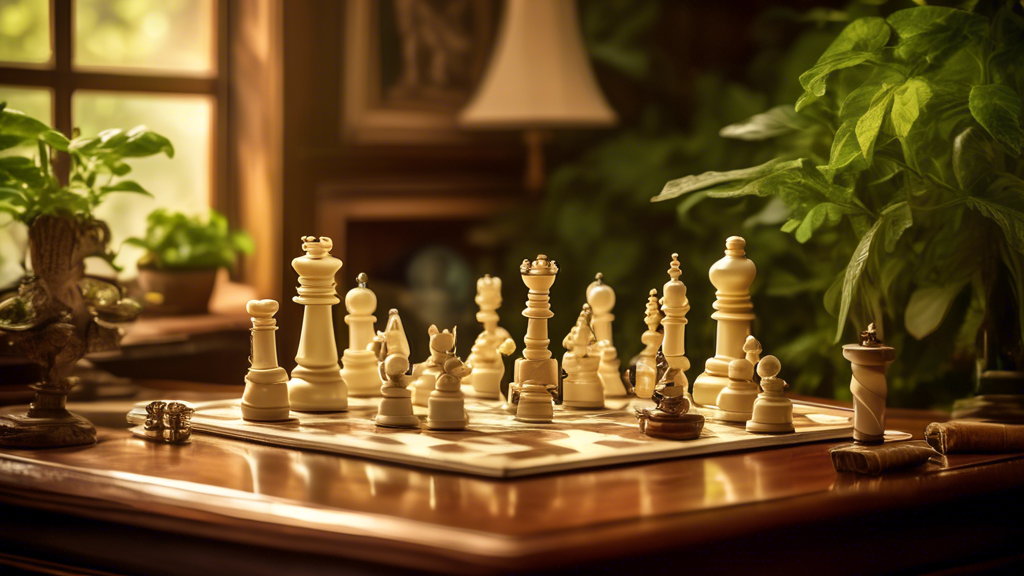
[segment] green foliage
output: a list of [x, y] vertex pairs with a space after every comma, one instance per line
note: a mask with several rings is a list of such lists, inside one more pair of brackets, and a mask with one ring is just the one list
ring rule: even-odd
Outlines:
[[[38, 152], [34, 158], [11, 156], [0, 158], [0, 211], [10, 214], [18, 221], [31, 225], [39, 216], [53, 214], [88, 220], [93, 218], [94, 211], [108, 195], [115, 193], [132, 193], [152, 196], [137, 182], [120, 179], [132, 170], [125, 159], [146, 157], [162, 153], [173, 158], [174, 149], [167, 139], [141, 125], [126, 132], [118, 129], [107, 130], [94, 137], [76, 137], [70, 140], [59, 132], [17, 110], [8, 109], [0, 103], [0, 150], [28, 145], [35, 147]], [[71, 169], [67, 185], [62, 185], [53, 169], [53, 161], [58, 154], [66, 157]]]
[[139, 267], [148, 267], [163, 270], [186, 270], [232, 268], [239, 252], [249, 254], [254, 250], [254, 242], [245, 231], [230, 231], [226, 217], [211, 208], [208, 219], [204, 222], [199, 216], [188, 216], [182, 213], [158, 209], [147, 216], [147, 230], [144, 238], [128, 238], [125, 243], [143, 248], [147, 251], [139, 261]]
[[[814, 64], [799, 77], [803, 92], [793, 108], [776, 108], [721, 130], [722, 136], [769, 141], [775, 158], [753, 168], [700, 174], [669, 181], [654, 202], [690, 195], [733, 198], [752, 195], [779, 198], [789, 210], [781, 229], [809, 247], [832, 245], [832, 271], [845, 268], [824, 295], [826, 308], [838, 317], [833, 341], [842, 341], [848, 326], [856, 330], [873, 320], [903, 355], [893, 368], [898, 386], [910, 389], [949, 370], [951, 357], [970, 357], [988, 291], [1002, 265], [1014, 272], [1024, 251], [1024, 132], [1021, 124], [1024, 53], [1024, 10], [1019, 2], [1006, 0], [949, 7], [922, 5], [895, 11], [886, 18], [871, 15], [850, 22]], [[1024, 275], [1013, 274], [1018, 307], [1024, 306]], [[918, 346], [904, 336], [925, 340]], [[779, 120], [766, 122], [766, 113]]]

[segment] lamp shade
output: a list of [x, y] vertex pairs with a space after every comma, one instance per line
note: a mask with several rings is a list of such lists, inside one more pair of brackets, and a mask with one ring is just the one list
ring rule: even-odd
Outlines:
[[596, 81], [585, 50], [574, 0], [508, 0], [494, 52], [476, 93], [459, 117], [461, 126], [476, 128], [526, 128], [593, 127], [613, 125], [617, 119], [614, 110], [609, 106]]

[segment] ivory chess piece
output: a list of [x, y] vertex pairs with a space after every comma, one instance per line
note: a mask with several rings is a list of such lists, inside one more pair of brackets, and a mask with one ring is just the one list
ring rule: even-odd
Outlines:
[[[514, 367], [513, 389], [510, 388], [510, 404], [516, 407], [516, 419], [523, 422], [540, 423], [550, 422], [553, 418], [553, 401], [551, 390], [557, 388], [559, 373], [558, 361], [553, 358], [549, 349], [548, 320], [553, 317], [549, 302], [549, 291], [555, 280], [558, 269], [557, 263], [541, 253], [533, 262], [525, 258], [519, 269], [523, 280], [529, 290], [527, 307], [522, 314], [529, 319], [524, 342], [523, 357], [516, 360]], [[513, 404], [511, 399], [518, 392], [518, 403]]]
[[411, 380], [406, 374], [409, 368], [408, 358], [410, 351], [407, 337], [398, 310], [391, 308], [385, 330], [374, 337], [373, 350], [380, 363], [380, 370], [384, 383], [381, 389], [382, 398], [374, 421], [377, 426], [401, 428], [420, 428], [420, 420], [414, 414], [410, 391], [407, 387]]
[[758, 385], [753, 382], [754, 366], [745, 358], [732, 361], [729, 366], [729, 385], [721, 391], [715, 403], [719, 410], [717, 415], [717, 419], [730, 422], [745, 422], [752, 417], [753, 407], [758, 394]]
[[782, 365], [776, 357], [769, 355], [760, 360], [757, 366], [757, 372], [761, 379], [760, 384], [763, 391], [754, 402], [752, 418], [746, 424], [747, 432], [764, 433], [787, 433], [794, 432], [793, 419], [793, 404], [785, 395], [784, 391], [788, 386], [785, 381], [777, 377]]
[[[691, 401], [688, 391], [688, 382], [683, 372], [691, 366], [685, 355], [685, 336], [686, 314], [690, 307], [686, 295], [686, 285], [679, 280], [681, 273], [677, 254], [673, 254], [669, 272], [670, 280], [664, 286], [662, 311], [664, 315], [662, 322], [664, 333], [662, 352], [669, 366], [656, 388], [652, 397], [656, 404], [656, 409], [636, 408], [640, 431], [648, 436], [682, 440], [699, 438], [706, 419], [701, 415], [689, 412]], [[652, 290], [651, 299], [656, 296]], [[649, 302], [649, 311], [653, 302]]]
[[681, 387], [683, 395], [690, 397], [688, 390], [689, 384], [684, 372], [690, 368], [690, 363], [685, 354], [685, 326], [688, 322], [686, 315], [690, 308], [686, 294], [687, 288], [683, 282], [679, 280], [681, 272], [677, 253], [673, 253], [669, 271], [670, 280], [663, 285], [662, 316], [661, 324], [664, 332], [661, 350], [670, 368], [662, 376], [659, 386], [672, 382]]
[[347, 387], [341, 375], [333, 324], [332, 306], [340, 302], [335, 289], [335, 276], [343, 263], [329, 254], [334, 242], [327, 237], [304, 236], [302, 246], [306, 254], [293, 260], [292, 265], [298, 275], [299, 283], [298, 294], [292, 301], [305, 306], [295, 368], [288, 383], [289, 398], [292, 410], [304, 412], [320, 412], [345, 411], [348, 405]]
[[597, 348], [600, 359], [599, 376], [603, 386], [605, 397], [627, 397], [627, 391], [622, 379], [617, 351], [613, 344], [612, 324], [614, 316], [611, 312], [615, 304], [615, 293], [613, 289], [603, 282], [603, 273], [598, 273], [593, 281], [586, 290], [586, 299], [593, 312], [592, 323], [594, 333], [597, 340]]
[[763, 350], [759, 341], [752, 335], [748, 335], [745, 340], [743, 346], [744, 358], [749, 361], [752, 365], [756, 366], [760, 361], [760, 355]]
[[576, 324], [564, 341], [567, 351], [563, 359], [563, 369], [566, 375], [563, 381], [563, 404], [567, 407], [574, 408], [597, 409], [603, 408], [605, 395], [599, 372], [601, 361], [598, 351], [602, 349], [591, 327], [592, 313], [589, 304], [585, 304]]
[[448, 348], [441, 348], [435, 347], [435, 338], [442, 334], [449, 334], [438, 341], [438, 346], [443, 346], [442, 340], [446, 342], [450, 335], [449, 331], [440, 332], [434, 324], [428, 328], [430, 355], [427, 360], [418, 366], [418, 370], [414, 370], [413, 377], [412, 401], [415, 406], [427, 406], [430, 393], [434, 390], [436, 380], [440, 373]]
[[461, 379], [472, 372], [472, 369], [456, 356], [456, 329], [450, 333], [446, 330], [433, 338], [430, 347], [445, 348], [446, 350], [434, 388], [430, 393], [428, 401], [428, 414], [426, 425], [430, 430], [462, 430], [468, 425], [468, 419], [464, 404], [464, 394], [461, 387]]
[[693, 386], [693, 400], [701, 405], [714, 405], [720, 392], [729, 384], [728, 376], [730, 363], [734, 360], [744, 358], [743, 346], [746, 336], [750, 334], [754, 315], [749, 289], [756, 275], [756, 266], [745, 255], [745, 240], [737, 235], [726, 239], [725, 256], [714, 264], [709, 271], [710, 280], [716, 288], [716, 301], [713, 305], [716, 311], [711, 316], [717, 323], [716, 355], [706, 361], [705, 372], [697, 377]]
[[368, 279], [366, 273], [360, 273], [357, 278], [358, 286], [347, 293], [345, 299], [345, 305], [348, 312], [344, 319], [349, 329], [349, 345], [343, 353], [341, 373], [351, 396], [364, 397], [377, 396], [380, 392], [383, 383], [380, 374], [376, 357], [368, 347], [373, 343], [376, 318], [373, 314], [377, 305], [376, 295], [367, 287]]
[[662, 318], [658, 305], [657, 289], [651, 289], [646, 307], [645, 322], [648, 328], [643, 334], [641, 340], [645, 346], [636, 365], [634, 390], [637, 398], [651, 398], [658, 380], [657, 354], [663, 340], [664, 335], [658, 331]]
[[466, 363], [472, 368], [472, 372], [462, 379], [462, 384], [474, 397], [498, 400], [501, 396], [500, 384], [505, 372], [505, 367], [501, 357], [515, 352], [515, 344], [506, 330], [498, 325], [499, 318], [497, 311], [502, 302], [501, 291], [501, 279], [488, 274], [478, 280], [475, 301], [480, 309], [475, 318], [483, 325], [483, 330], [477, 338]]
[[280, 307], [276, 300], [250, 300], [247, 304], [246, 309], [252, 319], [250, 368], [245, 379], [245, 388], [241, 403], [242, 419], [250, 421], [280, 421], [289, 419], [290, 409], [287, 372], [278, 365], [277, 349], [275, 334], [278, 328], [274, 316]]
[[860, 343], [843, 345], [843, 356], [851, 362], [853, 374], [851, 381], [851, 387], [854, 403], [854, 441], [858, 444], [881, 444], [884, 439], [887, 391], [886, 368], [895, 358], [895, 349], [884, 345], [877, 337], [873, 322], [860, 335]]

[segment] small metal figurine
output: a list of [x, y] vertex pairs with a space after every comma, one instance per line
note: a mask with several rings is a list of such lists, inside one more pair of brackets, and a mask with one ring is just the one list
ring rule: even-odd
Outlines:
[[869, 324], [866, 330], [860, 332], [860, 340], [861, 346], [868, 347], [877, 347], [882, 346], [883, 343], [877, 338], [877, 334], [874, 323], [869, 323]]
[[131, 430], [132, 434], [143, 439], [176, 444], [182, 444], [190, 442], [192, 429], [191, 420], [195, 411], [190, 405], [180, 402], [153, 401], [146, 406], [147, 417], [143, 425], [135, 427]]

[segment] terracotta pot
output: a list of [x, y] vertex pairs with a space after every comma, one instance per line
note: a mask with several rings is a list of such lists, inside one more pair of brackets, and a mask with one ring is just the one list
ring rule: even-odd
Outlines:
[[217, 269], [171, 271], [148, 268], [139, 268], [138, 282], [143, 292], [144, 309], [148, 312], [171, 315], [204, 314], [208, 312], [208, 306], [215, 284]]

